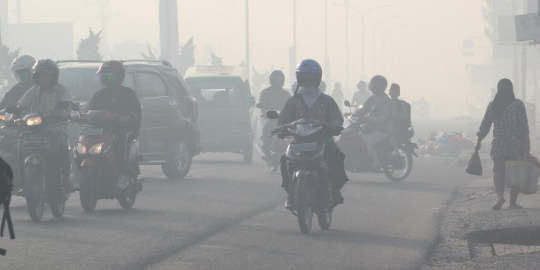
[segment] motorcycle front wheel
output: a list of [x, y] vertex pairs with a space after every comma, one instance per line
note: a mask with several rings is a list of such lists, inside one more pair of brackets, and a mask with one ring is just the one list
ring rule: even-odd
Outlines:
[[45, 172], [42, 171], [41, 167], [35, 167], [25, 168], [25, 175], [24, 179], [25, 183], [25, 197], [27, 205], [27, 210], [33, 222], [40, 222], [43, 216], [45, 208], [45, 202], [44, 198], [45, 184], [46, 179]]
[[300, 229], [303, 234], [308, 234], [310, 231], [312, 226], [313, 212], [311, 204], [311, 194], [308, 183], [308, 179], [302, 177], [297, 180], [297, 186], [295, 190], [295, 194], [296, 208], [298, 217], [298, 221]]
[[[391, 160], [388, 161], [389, 164], [384, 164], [383, 169], [385, 174], [388, 179], [396, 182], [405, 180], [410, 174], [412, 170], [413, 164], [413, 157], [411, 153], [400, 148], [396, 152], [396, 153], [392, 155]], [[399, 157], [399, 162], [395, 162], [393, 159], [398, 159]]]
[[98, 200], [97, 191], [96, 186], [97, 188], [96, 182], [99, 178], [99, 172], [97, 168], [93, 167], [82, 167], [80, 174], [81, 178], [80, 181], [80, 199], [81, 205], [86, 212], [90, 212], [94, 211]]

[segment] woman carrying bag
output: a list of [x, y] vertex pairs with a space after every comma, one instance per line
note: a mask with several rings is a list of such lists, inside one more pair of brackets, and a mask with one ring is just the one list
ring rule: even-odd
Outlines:
[[[521, 100], [515, 98], [512, 82], [508, 79], [501, 79], [498, 83], [498, 88], [494, 99], [488, 106], [477, 135], [478, 137], [475, 149], [476, 151], [480, 150], [482, 141], [488, 134], [493, 123], [494, 128], [492, 145], [490, 153], [494, 163], [493, 170], [493, 180], [498, 199], [493, 206], [492, 210], [500, 210], [505, 201], [504, 197], [505, 181], [505, 163], [510, 160], [523, 159], [529, 154], [530, 148], [529, 128], [528, 123], [525, 105]], [[510, 191], [510, 200], [509, 209], [515, 209], [524, 208], [515, 203], [520, 190], [513, 188]]]

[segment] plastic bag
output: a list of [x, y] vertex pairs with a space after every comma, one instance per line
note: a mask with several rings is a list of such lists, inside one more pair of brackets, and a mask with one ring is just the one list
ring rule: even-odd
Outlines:
[[483, 172], [482, 167], [482, 166], [478, 151], [475, 151], [472, 155], [469, 161], [465, 171], [466, 171], [466, 173], [477, 176], [481, 176]]
[[505, 176], [505, 183], [507, 188], [516, 189], [520, 192], [527, 194], [533, 194], [537, 192], [537, 188], [538, 182], [540, 175], [540, 168], [534, 164], [530, 162], [521, 160], [515, 160], [506, 162], [505, 167], [506, 171]]

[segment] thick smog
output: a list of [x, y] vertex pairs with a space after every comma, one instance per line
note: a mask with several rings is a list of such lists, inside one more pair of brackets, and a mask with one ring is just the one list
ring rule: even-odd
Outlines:
[[282, 0], [264, 1], [242, 0], [42, 0], [0, 0], [0, 206], [0, 269], [117, 269], [121, 270], [220, 269], [539, 269], [540, 239], [538, 181], [540, 177], [540, 138], [537, 133], [540, 74], [540, 0], [438, 0]]

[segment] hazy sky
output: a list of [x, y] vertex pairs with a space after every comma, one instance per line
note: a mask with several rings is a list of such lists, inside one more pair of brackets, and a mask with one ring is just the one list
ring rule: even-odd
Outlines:
[[[487, 43], [484, 33], [486, 25], [482, 14], [483, 0], [349, 0], [349, 42], [349, 88], [353, 88], [361, 77], [367, 78], [379, 72], [402, 85], [403, 97], [410, 99], [418, 99], [424, 96], [433, 103], [442, 105], [467, 99], [472, 92], [489, 90], [474, 88], [465, 69], [466, 64], [482, 64], [488, 62], [491, 49], [485, 46], [475, 49], [475, 57], [463, 57], [463, 41], [471, 36], [476, 43]], [[205, 62], [205, 53], [211, 49], [224, 59], [225, 64], [237, 65], [243, 61], [245, 49], [244, 28], [244, 0], [178, 0], [180, 37], [182, 43], [193, 36], [197, 47], [197, 61]], [[292, 0], [250, 0], [252, 66], [260, 70], [282, 68], [289, 75], [289, 48], [293, 43], [293, 27]], [[112, 51], [121, 43], [130, 41], [142, 44], [149, 43], [155, 53], [159, 54], [158, 0], [106, 0], [106, 41]], [[75, 39], [79, 40], [87, 35], [88, 27], [98, 30], [102, 28], [99, 0], [21, 0], [22, 23], [57, 22], [74, 22]], [[297, 0], [298, 44], [298, 59], [313, 58], [324, 64], [324, 0]], [[345, 25], [344, 0], [328, 0], [329, 56], [331, 60], [333, 82], [346, 80]], [[374, 6], [393, 5], [375, 10], [366, 17], [364, 49], [366, 53], [365, 72], [361, 74], [361, 20], [358, 11], [364, 12]], [[9, 0], [9, 23], [17, 23], [16, 0]], [[127, 57], [125, 49], [121, 57], [140, 58], [137, 50]], [[466, 108], [459, 104], [450, 109]]]

